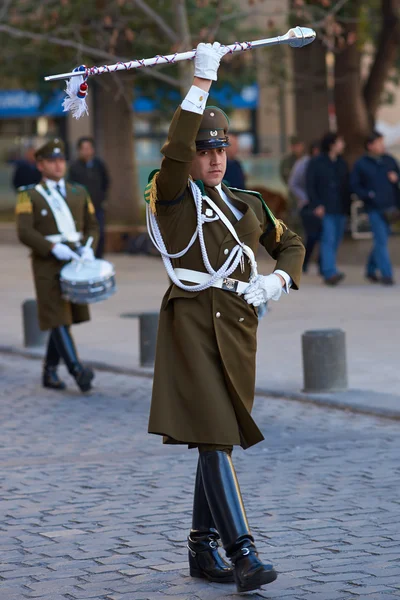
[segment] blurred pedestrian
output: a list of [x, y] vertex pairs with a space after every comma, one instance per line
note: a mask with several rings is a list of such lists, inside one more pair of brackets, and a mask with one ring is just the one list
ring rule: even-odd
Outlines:
[[[394, 285], [393, 271], [389, 253], [388, 244], [390, 233], [390, 223], [395, 215], [399, 218], [399, 184], [400, 170], [395, 158], [385, 153], [384, 136], [375, 130], [367, 139], [365, 143], [366, 154], [355, 163], [351, 176], [351, 189], [363, 203], [369, 219], [371, 229], [373, 234], [374, 244], [366, 265], [366, 278], [373, 283], [380, 282], [385, 285]], [[377, 277], [379, 271], [381, 278]]]
[[45, 358], [42, 383], [44, 387], [59, 390], [66, 387], [57, 375], [57, 367], [62, 357], [70, 373], [75, 379], [80, 389], [85, 392], [91, 389], [91, 382], [94, 376], [92, 370], [82, 365], [78, 357], [70, 329], [71, 324], [90, 320], [88, 306], [83, 304], [74, 304], [63, 299], [59, 281], [60, 271], [68, 261], [81, 257], [88, 261], [95, 260], [92, 248], [82, 246], [90, 236], [97, 238], [98, 228], [94, 213], [94, 209], [87, 192], [83, 187], [66, 183], [64, 178], [66, 170], [65, 151], [64, 143], [57, 138], [48, 142], [36, 151], [37, 166], [42, 176], [40, 184], [19, 188], [16, 207], [17, 230], [20, 241], [32, 250], [31, 256], [38, 308], [39, 323], [41, 331], [51, 330]]
[[309, 204], [309, 199], [307, 194], [306, 177], [307, 170], [311, 159], [319, 155], [320, 151], [320, 142], [316, 141], [310, 144], [308, 154], [298, 159], [293, 168], [289, 179], [288, 186], [289, 190], [297, 202], [297, 209], [302, 221], [305, 237], [305, 244], [306, 252], [303, 267], [303, 272], [307, 272], [310, 259], [317, 243], [319, 242], [321, 233], [321, 219], [315, 215]]
[[321, 266], [321, 273], [327, 285], [336, 285], [345, 277], [344, 273], [338, 272], [336, 262], [337, 252], [344, 234], [350, 203], [350, 195], [348, 167], [342, 156], [345, 146], [344, 138], [339, 134], [330, 132], [323, 137], [321, 143], [321, 153], [310, 161], [307, 171], [306, 178], [307, 193], [309, 200], [309, 206], [315, 215], [321, 219], [322, 227], [320, 246]]
[[105, 204], [110, 182], [108, 171], [104, 162], [99, 158], [95, 156], [95, 149], [94, 140], [89, 137], [83, 137], [78, 140], [77, 146], [78, 154], [78, 159], [71, 164], [69, 171], [69, 180], [83, 185], [87, 190], [95, 208], [95, 212], [99, 227], [99, 241], [95, 252], [96, 258], [102, 258], [104, 254], [105, 234]]
[[16, 161], [15, 165], [15, 169], [12, 180], [12, 184], [15, 190], [22, 186], [37, 185], [41, 179], [41, 172], [36, 168], [35, 151], [34, 146], [30, 145], [25, 149], [24, 158]]
[[290, 152], [285, 156], [282, 159], [279, 167], [280, 175], [285, 184], [287, 185], [289, 180], [292, 169], [296, 161], [304, 154], [305, 148], [304, 142], [300, 140], [297, 136], [292, 136], [290, 139]]
[[[303, 156], [305, 147], [303, 142], [296, 136], [292, 136], [290, 140], [290, 153], [281, 160], [279, 168], [281, 177], [287, 187], [289, 181], [290, 175], [297, 160]], [[287, 196], [286, 219], [285, 219], [290, 229], [296, 232], [300, 235], [302, 232], [302, 224], [297, 207], [297, 200], [288, 188]]]
[[239, 145], [237, 136], [233, 134], [229, 134], [229, 140], [230, 146], [226, 149], [227, 159], [227, 166], [224, 178], [224, 182], [230, 187], [236, 188], [242, 190], [246, 189], [246, 177], [241, 162], [237, 158]]

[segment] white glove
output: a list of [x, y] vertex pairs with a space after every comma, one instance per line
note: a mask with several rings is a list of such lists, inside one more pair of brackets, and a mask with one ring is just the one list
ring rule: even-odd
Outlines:
[[221, 58], [226, 54], [227, 50], [225, 46], [221, 46], [220, 42], [214, 42], [213, 44], [207, 43], [200, 43], [198, 44], [194, 61], [195, 63], [195, 68], [194, 75], [197, 77], [210, 80], [217, 81], [217, 73]]
[[251, 304], [256, 307], [270, 300], [278, 301], [282, 293], [282, 282], [279, 276], [274, 274], [271, 274], [267, 276], [258, 275], [254, 282], [244, 291], [244, 298], [248, 304]]
[[56, 243], [51, 251], [54, 256], [60, 261], [79, 260], [79, 255], [73, 251], [70, 247], [65, 244], [61, 243]]
[[95, 260], [95, 256], [92, 248], [87, 246], [85, 246], [79, 249], [79, 251], [80, 257], [85, 261], [91, 261]]

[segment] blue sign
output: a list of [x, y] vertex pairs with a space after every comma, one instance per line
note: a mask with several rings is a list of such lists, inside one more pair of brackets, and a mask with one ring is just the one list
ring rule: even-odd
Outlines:
[[36, 116], [41, 104], [41, 96], [36, 92], [29, 92], [21, 90], [14, 90], [4, 91], [0, 91], [0, 116], [3, 118], [26, 117]]
[[[65, 94], [61, 89], [54, 94], [46, 104], [38, 92], [19, 90], [0, 90], [0, 118], [37, 118], [41, 116], [58, 117], [66, 117], [62, 104]], [[220, 89], [216, 88], [212, 90], [212, 95], [222, 109], [255, 109], [258, 105], [258, 88], [257, 84], [244, 87], [240, 92], [233, 91], [228, 85]], [[157, 99], [151, 98], [141, 95], [141, 91], [137, 88], [137, 96], [133, 103], [133, 110], [137, 113], [152, 112], [160, 108]], [[179, 104], [180, 98], [177, 90], [171, 90], [170, 98]]]

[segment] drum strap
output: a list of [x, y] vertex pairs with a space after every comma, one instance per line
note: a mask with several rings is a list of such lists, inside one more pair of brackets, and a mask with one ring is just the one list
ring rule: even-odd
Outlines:
[[77, 232], [74, 220], [69, 207], [66, 201], [63, 197], [57, 190], [46, 188], [43, 185], [39, 184], [35, 186], [35, 190], [45, 199], [55, 219], [59, 234], [61, 234], [63, 241], [74, 243], [79, 242], [82, 236]]

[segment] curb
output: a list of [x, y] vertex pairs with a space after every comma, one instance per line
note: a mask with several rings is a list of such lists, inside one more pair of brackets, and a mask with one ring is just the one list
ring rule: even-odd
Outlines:
[[[254, 395], [276, 399], [293, 401], [336, 410], [400, 421], [400, 397], [389, 394], [381, 394], [371, 391], [352, 389], [343, 392], [332, 394], [315, 394], [286, 390], [256, 388]], [[100, 361], [84, 361], [87, 365], [99, 371], [107, 372], [151, 379], [153, 378], [153, 369], [142, 367], [135, 368], [119, 367]], [[14, 346], [0, 345], [0, 354], [12, 355], [35, 360], [41, 360], [44, 355], [44, 349], [40, 347], [33, 349], [26, 349]], [[368, 396], [375, 398], [378, 405], [373, 406], [359, 402], [354, 402], [355, 398]], [[399, 406], [398, 410], [382, 406], [382, 397], [396, 401]]]

